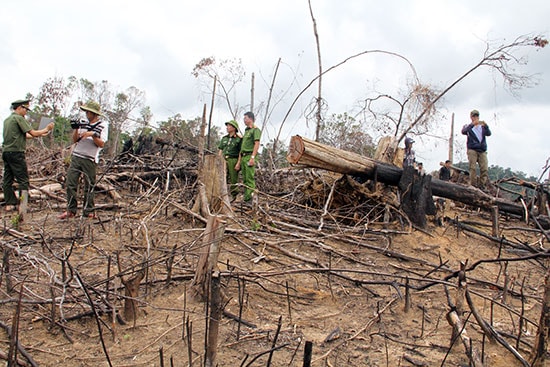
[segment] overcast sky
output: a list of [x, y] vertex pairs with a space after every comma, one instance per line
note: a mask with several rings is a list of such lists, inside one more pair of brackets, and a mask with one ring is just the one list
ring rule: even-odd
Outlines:
[[[250, 74], [255, 73], [256, 84], [255, 105], [265, 102], [277, 60], [282, 60], [275, 90], [276, 101], [262, 141], [263, 145], [276, 136], [281, 120], [300, 90], [310, 82], [318, 70], [315, 40], [307, 0], [252, 1], [248, 0], [156, 1], [37, 1], [3, 1], [0, 20], [0, 120], [8, 117], [10, 103], [28, 93], [37, 95], [41, 85], [49, 78], [74, 76], [92, 81], [106, 81], [120, 90], [133, 86], [145, 92], [147, 105], [151, 107], [156, 122], [180, 112], [185, 119], [201, 116], [203, 103], [210, 104], [210, 97], [191, 74], [194, 66], [204, 57], [214, 56], [218, 60], [241, 59], [246, 72], [245, 82], [232, 97], [245, 109], [250, 102]], [[505, 45], [521, 35], [549, 35], [550, 2], [542, 1], [440, 1], [311, 0], [321, 43], [322, 62], [325, 69], [356, 53], [377, 49], [401, 54], [413, 64], [421, 81], [443, 89], [480, 60], [488, 41]], [[455, 113], [456, 161], [465, 160], [465, 138], [459, 131], [462, 125], [469, 122], [469, 110], [477, 108], [494, 133], [488, 140], [489, 163], [539, 176], [550, 153], [550, 125], [547, 120], [550, 116], [550, 46], [543, 49], [530, 48], [517, 56], [528, 57], [528, 64], [516, 71], [535, 75], [539, 85], [519, 91], [519, 96], [512, 96], [503, 89], [502, 79], [488, 69], [479, 69], [452, 90], [439, 107], [441, 111], [439, 126], [432, 134], [443, 138], [423, 137], [414, 139], [417, 155], [429, 172], [439, 168], [438, 163], [447, 158], [447, 144], [451, 115]], [[410, 77], [410, 70], [404, 62], [382, 55], [368, 54], [349, 62], [326, 75], [323, 84], [328, 115], [356, 111], [358, 104], [374, 87], [380, 92], [396, 95]], [[283, 130], [282, 140], [296, 134], [314, 138], [314, 126], [307, 124], [303, 112], [316, 92], [315, 86], [299, 100]], [[224, 105], [218, 103], [212, 122], [221, 128], [229, 115]], [[259, 114], [258, 123], [267, 118]], [[372, 131], [372, 135], [378, 139], [380, 133]]]

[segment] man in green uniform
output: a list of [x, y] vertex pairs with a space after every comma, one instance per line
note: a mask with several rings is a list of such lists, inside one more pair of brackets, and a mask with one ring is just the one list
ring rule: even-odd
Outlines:
[[4, 167], [3, 191], [6, 211], [13, 211], [17, 209], [19, 202], [15, 194], [13, 186], [14, 180], [18, 182], [20, 193], [20, 198], [26, 200], [28, 196], [29, 178], [25, 154], [26, 146], [26, 139], [30, 139], [47, 135], [54, 127], [53, 121], [43, 129], [38, 130], [34, 130], [25, 118], [26, 114], [30, 110], [29, 105], [30, 100], [25, 99], [12, 102], [11, 107], [13, 113], [3, 122], [3, 133], [2, 156]]
[[234, 119], [225, 123], [228, 134], [223, 137], [218, 145], [219, 154], [223, 156], [226, 161], [227, 171], [227, 175], [230, 185], [230, 193], [232, 198], [231, 201], [235, 200], [238, 194], [238, 186], [237, 188], [239, 169], [240, 171], [240, 157], [239, 155], [241, 147], [242, 138], [238, 132], [238, 123]]
[[243, 183], [245, 187], [244, 200], [246, 203], [250, 203], [252, 199], [253, 193], [256, 187], [255, 178], [255, 160], [260, 146], [261, 130], [254, 125], [255, 117], [252, 112], [246, 112], [244, 115], [244, 122], [246, 126], [241, 147], [241, 167], [243, 179]]

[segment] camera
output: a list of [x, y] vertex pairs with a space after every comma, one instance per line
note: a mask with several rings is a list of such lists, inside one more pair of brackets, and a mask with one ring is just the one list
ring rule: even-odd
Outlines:
[[75, 129], [85, 128], [90, 124], [86, 121], [85, 120], [71, 119], [70, 121], [70, 125], [72, 129], [77, 130]]

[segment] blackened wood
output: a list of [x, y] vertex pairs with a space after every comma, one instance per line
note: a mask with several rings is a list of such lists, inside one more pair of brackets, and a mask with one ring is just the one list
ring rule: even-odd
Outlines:
[[406, 167], [403, 171], [398, 186], [402, 194], [401, 206], [403, 210], [414, 224], [422, 228], [426, 228], [426, 214], [430, 215], [434, 215], [436, 211], [430, 186], [431, 180], [431, 176], [425, 175], [421, 175], [412, 167]]
[[304, 354], [304, 358], [303, 367], [309, 367], [311, 366], [312, 352], [312, 347], [313, 345], [311, 341], [306, 341], [305, 345]]

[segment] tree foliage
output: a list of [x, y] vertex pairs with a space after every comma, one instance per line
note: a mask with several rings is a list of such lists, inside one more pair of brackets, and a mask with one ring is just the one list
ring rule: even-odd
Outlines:
[[50, 78], [43, 83], [35, 100], [33, 112], [37, 121], [43, 116], [54, 118], [55, 122], [54, 137], [56, 143], [64, 145], [70, 143], [71, 130], [69, 121], [73, 118], [84, 118], [79, 107], [89, 100], [97, 101], [101, 105], [103, 118], [107, 119], [110, 125], [109, 132], [110, 136], [105, 152], [110, 155], [119, 153], [122, 133], [133, 130], [138, 126], [144, 126], [150, 123], [152, 116], [151, 109], [145, 106], [145, 93], [134, 87], [130, 87], [125, 90], [118, 91], [107, 81], [93, 82], [83, 78], [78, 79], [72, 75], [66, 79], [59, 77]]
[[346, 113], [341, 114], [334, 114], [321, 123], [319, 142], [328, 145], [344, 150], [370, 157], [372, 157], [375, 150], [375, 145], [373, 139], [366, 131], [365, 126], [360, 123]]
[[266, 144], [265, 144], [259, 156], [259, 161], [261, 166], [266, 167], [272, 170], [279, 168], [289, 167], [289, 164], [286, 158], [288, 152], [286, 148], [279, 145], [275, 150], [273, 145], [275, 140], [271, 140]]
[[[180, 114], [176, 114], [176, 115], [169, 117], [168, 120], [160, 122], [156, 133], [155, 134], [165, 140], [184, 144], [193, 147], [198, 147], [201, 131], [201, 118], [199, 117], [189, 120], [184, 120]], [[220, 139], [220, 135], [221, 135], [219, 127], [213, 126], [210, 131], [210, 136], [211, 140], [217, 143]]]
[[[510, 167], [506, 168], [502, 167], [498, 165], [490, 165], [488, 168], [488, 176], [491, 181], [497, 181], [509, 178], [516, 178], [527, 181], [532, 182], [537, 182], [537, 177], [533, 176], [527, 176], [527, 174], [521, 171], [513, 171]], [[455, 166], [463, 169], [468, 170], [469, 166], [468, 162], [460, 162], [455, 164]]]

